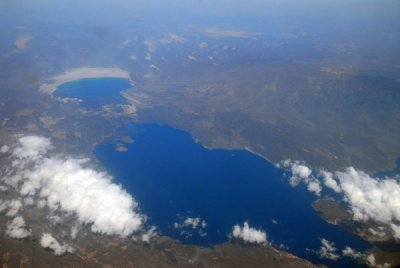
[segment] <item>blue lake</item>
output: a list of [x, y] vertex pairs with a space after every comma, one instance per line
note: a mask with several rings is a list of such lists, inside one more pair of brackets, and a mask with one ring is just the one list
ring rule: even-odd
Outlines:
[[[227, 242], [233, 226], [248, 221], [250, 226], [264, 230], [274, 246], [285, 245], [288, 251], [317, 263], [323, 263], [332, 266], [356, 266], [349, 258], [342, 258], [336, 262], [320, 258], [310, 250], [318, 250], [321, 245], [320, 239], [324, 238], [334, 242], [336, 247], [341, 251], [346, 245], [359, 250], [364, 250], [370, 247], [369, 243], [337, 226], [329, 224], [322, 220], [310, 205], [316, 198], [303, 187], [292, 188], [289, 184], [284, 170], [275, 166], [262, 158], [246, 151], [234, 150], [209, 150], [196, 143], [188, 133], [165, 125], [153, 124], [137, 124], [129, 127], [134, 143], [124, 145], [129, 150], [121, 153], [115, 150], [116, 144], [106, 142], [97, 146], [94, 152], [97, 158], [125, 189], [135, 197], [143, 213], [149, 216], [148, 223], [157, 226], [159, 233], [178, 239], [185, 243], [209, 246]], [[186, 228], [186, 233], [182, 234], [182, 228], [174, 228], [174, 222], [181, 223], [187, 217], [199, 217], [207, 222], [207, 227], [203, 229], [208, 235], [201, 236], [197, 229]]]
[[81, 105], [87, 109], [96, 111], [101, 110], [102, 106], [106, 104], [121, 104], [126, 103], [126, 101], [119, 92], [131, 88], [132, 86], [129, 80], [122, 78], [86, 78], [84, 79], [76, 80], [64, 83], [57, 88], [53, 95], [58, 97], [67, 98], [77, 98], [82, 100]]

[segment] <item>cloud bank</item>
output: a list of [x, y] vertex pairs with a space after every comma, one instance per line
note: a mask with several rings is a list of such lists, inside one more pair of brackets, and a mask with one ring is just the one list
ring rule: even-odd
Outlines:
[[240, 239], [247, 243], [247, 242], [252, 243], [262, 244], [266, 244], [267, 240], [267, 236], [266, 233], [260, 230], [256, 230], [255, 228], [250, 227], [248, 223], [244, 222], [243, 228], [239, 225], [235, 225], [233, 228], [232, 234], [234, 238]]
[[[362, 171], [349, 167], [343, 171], [337, 171], [333, 173], [322, 170], [315, 172], [318, 175], [314, 176], [311, 169], [297, 161], [286, 160], [281, 163], [285, 168], [289, 168], [292, 174], [289, 179], [290, 185], [295, 186], [301, 182], [306, 184], [309, 191], [313, 192], [319, 196], [322, 190], [322, 181], [326, 188], [342, 195], [344, 201], [347, 203], [355, 221], [368, 221], [370, 220], [387, 225], [391, 228], [393, 235], [396, 239], [400, 239], [400, 176], [380, 178], [374, 178]], [[383, 236], [382, 232], [378, 235]]]
[[355, 220], [365, 220], [372, 219], [386, 223], [392, 220], [400, 220], [400, 185], [396, 180], [388, 178], [380, 180], [372, 178], [367, 174], [361, 171], [358, 171], [351, 167], [344, 172], [336, 172], [336, 175], [345, 198], [351, 205]]
[[[351, 166], [344, 171], [335, 172], [334, 176], [332, 178], [338, 185], [337, 192], [342, 193], [344, 200], [348, 203], [353, 215], [353, 219], [357, 221], [366, 221], [371, 220], [389, 225], [393, 232], [395, 238], [400, 239], [400, 185], [397, 179], [387, 177], [382, 179], [378, 178], [374, 178], [362, 171], [358, 171]], [[330, 187], [335, 191], [335, 188]]]
[[[80, 223], [90, 225], [93, 232], [110, 235], [129, 236], [140, 229], [145, 218], [136, 212], [137, 204], [132, 197], [120, 186], [112, 183], [112, 178], [105, 173], [96, 171], [86, 166], [88, 161], [87, 159], [66, 158], [59, 155], [50, 155], [49, 150], [53, 147], [49, 139], [36, 136], [23, 136], [18, 139], [18, 143], [12, 150], [12, 170], [2, 180], [7, 184], [16, 188], [20, 194], [27, 198], [35, 197], [40, 200], [40, 206], [47, 206], [51, 209], [75, 214]], [[18, 208], [18, 204], [13, 204], [13, 207]]]

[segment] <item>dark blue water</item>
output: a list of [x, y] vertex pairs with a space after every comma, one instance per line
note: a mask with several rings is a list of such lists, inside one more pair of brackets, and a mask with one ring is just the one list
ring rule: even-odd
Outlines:
[[102, 106], [106, 104], [121, 104], [126, 103], [125, 99], [121, 96], [120, 92], [127, 89], [131, 88], [132, 86], [129, 80], [122, 78], [87, 78], [83, 79], [67, 82], [59, 86], [54, 93], [55, 96], [66, 98], [77, 98], [82, 100], [81, 105], [82, 106], [90, 110], [101, 110]]
[[[261, 158], [246, 151], [232, 150], [209, 150], [196, 143], [188, 133], [163, 125], [153, 124], [133, 125], [130, 129], [134, 140], [134, 144], [125, 144], [128, 152], [117, 152], [114, 144], [100, 144], [95, 149], [95, 155], [120, 184], [136, 198], [143, 212], [150, 217], [149, 223], [156, 225], [161, 233], [188, 243], [209, 246], [226, 242], [233, 226], [248, 221], [250, 226], [262, 229], [267, 232], [268, 239], [275, 245], [283, 244], [288, 247], [290, 252], [316, 262], [336, 266], [350, 265], [348, 257], [335, 262], [320, 259], [306, 248], [317, 249], [321, 246], [320, 237], [334, 242], [340, 251], [346, 246], [361, 250], [368, 248], [368, 243], [338, 227], [327, 223], [320, 218], [310, 205], [316, 197], [303, 188], [291, 188], [284, 176], [284, 170], [278, 168]], [[203, 237], [194, 232], [192, 237], [186, 239], [177, 229], [173, 228], [173, 223], [189, 216], [202, 218], [207, 221], [207, 236]], [[273, 224], [273, 219], [279, 224]]]

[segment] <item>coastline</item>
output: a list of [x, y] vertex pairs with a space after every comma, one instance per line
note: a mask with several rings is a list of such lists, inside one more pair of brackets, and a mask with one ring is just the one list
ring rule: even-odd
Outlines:
[[76, 80], [87, 78], [98, 78], [102, 77], [107, 78], [125, 78], [129, 80], [132, 85], [133, 81], [130, 76], [129, 72], [124, 70], [117, 67], [113, 67], [109, 68], [105, 67], [84, 67], [82, 68], [68, 69], [63, 73], [52, 77], [45, 80], [47, 82], [40, 84], [39, 91], [44, 93], [51, 94], [57, 89], [57, 87], [64, 83]]

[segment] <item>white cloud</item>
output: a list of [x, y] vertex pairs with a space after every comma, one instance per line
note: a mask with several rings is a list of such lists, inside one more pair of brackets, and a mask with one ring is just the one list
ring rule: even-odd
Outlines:
[[20, 137], [18, 141], [21, 145], [16, 148], [15, 147], [13, 154], [19, 158], [21, 159], [28, 158], [34, 159], [40, 157], [52, 147], [51, 144], [50, 140], [46, 138], [35, 136], [22, 136], [24, 137]]
[[205, 233], [205, 229], [207, 226], [207, 222], [199, 217], [194, 218], [190, 217], [187, 217], [181, 224], [175, 221], [174, 225], [173, 225], [175, 229], [180, 229], [187, 228], [179, 233], [187, 238], [192, 237], [193, 233], [189, 230], [186, 229], [190, 228], [194, 230], [197, 230], [198, 235], [203, 237], [207, 235], [206, 231]]
[[156, 236], [157, 235], [156, 228], [155, 226], [152, 226], [146, 233], [142, 234], [142, 241], [146, 243], [149, 243], [152, 237]]
[[375, 256], [372, 254], [367, 254], [369, 253], [364, 254], [351, 248], [347, 246], [342, 252], [343, 256], [346, 256], [365, 263], [370, 267], [381, 268], [388, 268], [392, 266], [388, 263], [378, 264], [376, 262]]
[[43, 248], [47, 248], [51, 249], [54, 253], [54, 254], [58, 256], [67, 253], [72, 253], [74, 250], [71, 246], [65, 243], [61, 245], [50, 233], [44, 233], [41, 238], [40, 243]]
[[8, 211], [6, 214], [6, 216], [10, 217], [14, 217], [19, 211], [21, 209], [22, 205], [21, 201], [17, 200], [10, 200], [12, 201], [8, 201], [7, 204], [9, 210]]
[[350, 257], [354, 259], [358, 259], [362, 257], [364, 255], [360, 252], [355, 250], [350, 247], [346, 246], [342, 251], [343, 256], [345, 256]]
[[232, 234], [234, 238], [241, 239], [245, 242], [255, 243], [262, 244], [266, 244], [267, 240], [267, 236], [266, 233], [260, 230], [257, 230], [249, 226], [247, 222], [244, 222], [243, 228], [242, 226], [236, 225], [233, 228]]
[[393, 234], [396, 239], [400, 239], [400, 226], [393, 223], [391, 223], [390, 226], [393, 232]]
[[368, 231], [373, 235], [379, 237], [383, 237], [387, 234], [385, 232], [380, 230], [376, 230], [372, 228], [368, 228]]
[[387, 268], [391, 267], [391, 265], [387, 263], [381, 264], [377, 264], [375, 258], [376, 257], [372, 254], [370, 254], [365, 257], [366, 262], [369, 267], [382, 268]]
[[161, 44], [181, 43], [183, 43], [187, 40], [186, 39], [176, 34], [170, 33], [166, 33], [168, 34], [164, 34], [164, 38], [163, 38], [159, 40]]
[[38, 200], [37, 203], [38, 208], [44, 208], [46, 205], [46, 201], [44, 200]]
[[368, 265], [374, 267], [376, 266], [375, 256], [372, 254], [370, 254], [366, 256], [366, 260]]
[[185, 218], [184, 225], [188, 226], [192, 226], [193, 229], [195, 229], [200, 222], [200, 218], [192, 218], [188, 217], [186, 220]]
[[194, 61], [198, 59], [196, 57], [192, 55], [188, 55], [187, 57], [189, 58], [187, 59], [194, 60]]
[[148, 52], [145, 56], [145, 60], [150, 61], [151, 61], [152, 57], [153, 56], [149, 53]]
[[[374, 178], [362, 171], [357, 170], [352, 167], [348, 167], [345, 171], [337, 171], [333, 173], [327, 171], [321, 170], [317, 172], [326, 187], [334, 191], [343, 195], [343, 199], [349, 206], [355, 221], [365, 221], [372, 220], [378, 223], [383, 223], [390, 227], [395, 238], [400, 239], [400, 188], [399, 175], [392, 178], [387, 177], [383, 178]], [[286, 160], [282, 162], [282, 166], [291, 170], [290, 184], [294, 187], [301, 182], [307, 185], [307, 189], [319, 196], [322, 190], [322, 186], [318, 178], [314, 177], [310, 168], [297, 161]]]
[[76, 225], [75, 225], [71, 227], [70, 235], [72, 239], [76, 239], [77, 235], [79, 231], [79, 227]]
[[291, 168], [293, 176], [295, 176], [299, 177], [303, 179], [307, 179], [312, 173], [311, 169], [308, 167], [307, 166], [296, 163], [293, 163]]
[[9, 146], [5, 145], [4, 145], [0, 147], [0, 153], [5, 153], [9, 151]]
[[28, 237], [31, 235], [31, 231], [27, 229], [25, 222], [25, 221], [22, 216], [17, 216], [19, 217], [16, 217], [7, 225], [6, 234], [11, 237], [14, 238], [20, 239]]
[[0, 185], [0, 192], [3, 192], [8, 190], [8, 187], [4, 186], [5, 185]]
[[22, 204], [20, 200], [14, 199], [15, 200], [10, 200], [6, 201], [0, 200], [0, 212], [7, 210], [9, 210], [6, 212], [6, 216], [10, 217], [14, 217], [19, 211], [22, 207]]
[[310, 181], [309, 181], [307, 185], [307, 189], [311, 192], [315, 193], [318, 196], [320, 196], [320, 191], [321, 193], [322, 188], [319, 181], [317, 180], [312, 180]]
[[201, 228], [205, 228], [207, 225], [205, 221], [200, 219], [199, 217], [195, 218], [188, 217], [188, 218], [184, 220], [183, 226], [190, 226], [194, 229], [195, 229], [199, 226], [200, 227], [201, 225]]
[[34, 205], [34, 199], [30, 197], [28, 197], [24, 199], [24, 204], [29, 206]]
[[392, 266], [388, 263], [381, 264], [377, 264], [375, 258], [374, 254], [370, 254], [366, 256], [365, 259], [366, 262], [369, 267], [382, 268], [388, 268]]
[[338, 193], [341, 192], [341, 189], [336, 180], [333, 179], [333, 174], [330, 172], [325, 171], [321, 171], [321, 175], [322, 175], [324, 181], [324, 185], [329, 188], [333, 190]]
[[370, 177], [370, 176], [362, 171], [357, 171], [352, 167], [348, 167], [345, 172], [336, 172], [335, 174], [340, 184], [345, 201], [349, 203], [353, 216], [354, 220], [361, 221], [373, 220], [382, 223], [390, 224], [395, 236], [400, 237], [399, 226], [393, 223], [400, 221], [400, 186], [399, 182], [391, 178], [378, 179]]
[[161, 69], [157, 66], [153, 64], [151, 64], [150, 67], [151, 68], [156, 70], [160, 70]]
[[207, 227], [207, 224], [205, 220], [203, 220], [199, 217], [194, 218], [190, 217], [188, 217], [182, 222], [184, 223], [180, 224], [176, 222], [174, 224], [174, 228], [178, 229], [179, 228], [187, 227], [191, 227], [192, 229], [203, 228], [203, 229]]
[[0, 212], [2, 212], [8, 208], [8, 201], [6, 201], [0, 200]]
[[204, 49], [202, 48], [207, 48], [208, 47], [208, 43], [204, 42], [202, 42], [199, 44], [199, 48]]
[[124, 40], [126, 41], [121, 42], [118, 46], [118, 48], [123, 48], [127, 46], [131, 43], [131, 40], [129, 39]]
[[155, 41], [151, 40], [145, 40], [144, 44], [147, 46], [148, 51], [153, 52], [155, 52], [157, 49], [157, 43]]
[[43, 201], [38, 206], [46, 205], [53, 210], [59, 209], [65, 212], [76, 213], [79, 222], [91, 225], [92, 231], [110, 235], [118, 235], [125, 237], [140, 229], [144, 220], [142, 215], [135, 212], [137, 204], [131, 196], [118, 185], [113, 184], [110, 177], [106, 173], [98, 172], [85, 166], [88, 161], [84, 159], [62, 158], [58, 156], [46, 157], [45, 155], [52, 146], [48, 139], [35, 136], [20, 137], [17, 146], [13, 152], [15, 159], [13, 163], [16, 173], [4, 179], [11, 185], [15, 185], [22, 195], [29, 197], [37, 196]]
[[324, 258], [336, 261], [340, 257], [337, 253], [337, 249], [335, 246], [334, 242], [329, 241], [326, 239], [322, 238], [321, 240], [321, 244], [322, 244], [320, 249], [318, 252], [318, 254], [320, 258]]
[[136, 61], [137, 57], [136, 55], [132, 53], [129, 57], [131, 60]]
[[308, 167], [304, 165], [297, 161], [292, 161], [288, 159], [288, 160], [283, 161], [282, 163], [285, 168], [290, 168], [292, 174], [291, 175], [289, 179], [290, 184], [292, 187], [296, 187], [300, 182], [306, 183], [308, 191], [315, 193], [319, 197], [322, 190], [322, 189], [320, 181], [313, 177], [312, 174], [312, 170]]

